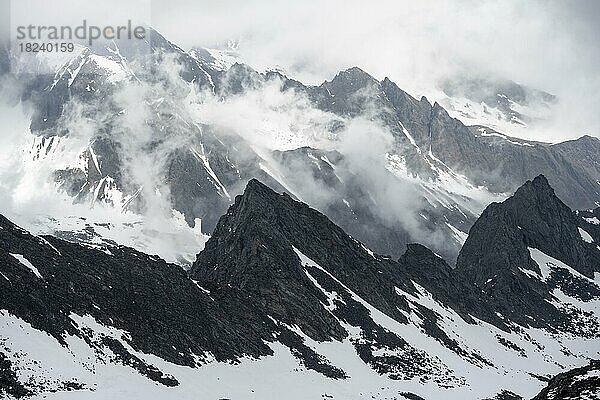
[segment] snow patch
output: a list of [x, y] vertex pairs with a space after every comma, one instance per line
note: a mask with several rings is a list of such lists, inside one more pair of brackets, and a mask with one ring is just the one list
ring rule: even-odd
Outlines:
[[16, 259], [23, 265], [33, 272], [38, 278], [43, 280], [44, 278], [43, 277], [35, 266], [30, 262], [22, 255], [18, 254], [9, 253], [10, 255]]
[[533, 271], [530, 270], [525, 268], [519, 268], [520, 271], [526, 275], [532, 278], [539, 279], [540, 277], [538, 274]]
[[543, 280], [546, 281], [550, 276], [552, 268], [560, 268], [565, 269], [572, 275], [577, 278], [585, 280], [592, 283], [595, 283], [595, 280], [587, 277], [568, 265], [550, 256], [549, 256], [537, 249], [529, 248], [531, 258], [538, 264], [542, 273]]
[[588, 232], [581, 228], [578, 228], [579, 230], [580, 235], [582, 239], [583, 240], [588, 243], [593, 243], [594, 241], [592, 237]]
[[455, 238], [460, 244], [464, 244], [468, 238], [468, 234], [462, 231], [461, 231], [452, 225], [448, 223], [445, 224], [449, 227], [452, 232]]

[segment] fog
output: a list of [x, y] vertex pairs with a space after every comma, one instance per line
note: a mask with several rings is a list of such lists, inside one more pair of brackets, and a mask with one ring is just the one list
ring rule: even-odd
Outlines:
[[561, 100], [554, 119], [535, 135], [553, 141], [589, 134], [600, 137], [600, 119], [596, 111], [600, 106], [600, 28], [597, 22], [600, 17], [600, 3], [593, 1], [486, 1], [460, 0], [451, 2], [431, 1], [418, 2], [393, 0], [368, 3], [352, 0], [286, 2], [249, 0], [219, 2], [174, 0], [167, 3], [158, 1], [152, 3], [152, 24], [169, 38], [185, 48], [201, 45], [214, 47], [231, 39], [239, 40], [239, 52], [242, 59], [258, 69], [279, 67], [291, 76], [309, 83], [319, 83], [334, 76], [337, 71], [356, 65], [382, 80], [386, 75], [411, 94], [436, 99], [436, 83], [453, 74], [489, 74], [541, 89], [557, 95]]
[[[424, 228], [417, 212], [423, 207], [423, 196], [407, 180], [391, 177], [384, 156], [394, 148], [394, 139], [368, 108], [360, 117], [347, 119], [316, 109], [304, 95], [293, 90], [282, 92], [277, 79], [238, 95], [215, 96], [179, 79], [179, 65], [167, 56], [149, 77], [146, 71], [135, 71], [140, 78], [119, 86], [107, 104], [69, 103], [59, 124], [70, 132], [64, 152], [32, 164], [32, 151], [40, 140], [29, 132], [30, 109], [14, 100], [19, 85], [4, 85], [5, 100], [0, 111], [2, 116], [0, 167], [0, 210], [32, 229], [40, 226], [39, 215], [55, 218], [85, 216], [96, 221], [116, 221], [141, 227], [116, 240], [175, 259], [174, 250], [185, 248], [192, 257], [207, 239], [198, 230], [183, 226], [181, 215], [173, 211], [169, 190], [164, 178], [168, 155], [175, 150], [196, 145], [197, 126], [212, 126], [227, 135], [235, 135], [248, 144], [249, 158], [258, 153], [268, 162], [272, 150], [288, 150], [304, 146], [339, 150], [344, 156], [344, 168], [360, 178], [364, 189], [378, 206], [376, 212], [392, 225], [399, 224], [416, 240], [435, 247], [448, 238]], [[483, 2], [469, 1], [412, 3], [386, 0], [373, 5], [355, 1], [304, 2], [295, 4], [253, 1], [195, 2], [173, 1], [138, 5], [140, 17], [181, 47], [218, 46], [233, 38], [241, 59], [259, 70], [277, 68], [305, 83], [319, 83], [352, 66], [359, 66], [380, 80], [387, 76], [416, 97], [423, 94], [433, 101], [439, 94], [438, 83], [455, 74], [481, 74], [511, 79], [555, 94], [561, 98], [552, 119], [527, 133], [538, 140], [556, 141], [588, 134], [600, 136], [598, 115], [600, 82], [596, 38], [600, 32], [593, 17], [600, 8], [589, 2]], [[81, 153], [101, 133], [110, 135], [119, 145], [127, 189], [139, 189], [145, 205], [142, 215], [135, 216], [95, 204], [72, 204], [72, 199], [58, 193], [51, 174], [55, 169], [77, 165]], [[336, 194], [305, 171], [296, 171], [303, 186], [294, 188], [299, 198], [322, 210], [335, 200]], [[180, 122], [170, 126], [168, 140], [157, 140], [158, 133], [151, 122], [163, 111], [174, 113]], [[476, 211], [495, 198], [489, 192], [460, 193], [475, 200]], [[69, 8], [59, 20], [74, 21], [86, 10]], [[334, 122], [342, 124], [344, 128], [334, 133], [329, 130]], [[106, 121], [117, 122], [105, 133]], [[114, 108], [122, 111], [114, 121]]]
[[125, 3], [109, 0], [99, 3], [68, 0], [57, 0], [50, 9], [40, 0], [12, 1], [11, 25], [43, 24], [47, 25], [78, 24], [84, 19], [96, 25], [120, 25], [128, 21], [152, 26], [185, 50], [197, 46], [219, 47], [231, 40], [238, 44], [239, 58], [258, 70], [278, 68], [305, 83], [317, 84], [352, 66], [359, 66], [380, 80], [387, 76], [415, 97], [425, 95], [433, 102], [440, 97], [439, 83], [450, 76], [489, 76], [507, 79], [555, 94], [560, 100], [549, 122], [517, 133], [523, 137], [555, 142], [587, 134], [600, 137], [600, 118], [596, 111], [600, 106], [600, 23], [600, 3], [594, 0], [556, 1], [482, 0], [429, 1], [383, 0], [368, 4], [358, 0], [308, 0], [300, 2], [262, 0], [188, 1], [137, 0]]

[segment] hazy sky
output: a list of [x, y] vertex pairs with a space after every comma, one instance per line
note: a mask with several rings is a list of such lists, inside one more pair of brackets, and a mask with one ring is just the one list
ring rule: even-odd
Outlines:
[[47, 23], [78, 22], [84, 17], [95, 22], [121, 23], [128, 18], [149, 23], [171, 40], [185, 49], [200, 45], [213, 46], [231, 39], [240, 40], [239, 51], [243, 60], [258, 69], [279, 67], [291, 76], [307, 83], [318, 83], [351, 66], [359, 66], [380, 80], [387, 76], [414, 96], [430, 94], [435, 83], [455, 72], [490, 73], [551, 92], [562, 98], [553, 139], [575, 137], [585, 133], [600, 136], [600, 17], [600, 0], [457, 0], [453, 1], [363, 0], [304, 0], [298, 1], [254, 0], [105, 0], [101, 2], [86, 0], [13, 0], [13, 21], [18, 13], [24, 22], [34, 22], [37, 17]]
[[152, 2], [152, 24], [185, 48], [200, 44], [210, 45], [231, 39], [241, 39], [243, 55], [255, 63], [276, 64], [318, 76], [330, 74], [345, 66], [363, 64], [375, 74], [413, 73], [417, 70], [447, 67], [457, 64], [470, 64], [552, 85], [557, 73], [568, 71], [573, 67], [589, 72], [597, 69], [600, 32], [600, 1], [549, 1], [521, 0], [485, 1], [475, 0], [449, 1], [405, 1], [399, 0], [370, 2], [349, 0], [320, 1], [310, 0], [296, 2], [244, 0], [206, 1], [173, 0]]
[[564, 137], [571, 137], [586, 133], [600, 136], [600, 94], [600, 1], [578, 1], [505, 0], [499, 1], [462, 0], [458, 1], [405, 1], [305, 0], [296, 2], [247, 0], [203, 1], [171, 0], [152, 2], [152, 24], [166, 36], [186, 49], [196, 45], [212, 45], [232, 39], [240, 39], [240, 52], [244, 60], [258, 68], [278, 66], [294, 77], [313, 83], [332, 78], [339, 70], [358, 65], [379, 79], [387, 76], [414, 95], [427, 94], [433, 83], [451, 73], [464, 70], [491, 73], [552, 92], [562, 98], [560, 128], [565, 130]]

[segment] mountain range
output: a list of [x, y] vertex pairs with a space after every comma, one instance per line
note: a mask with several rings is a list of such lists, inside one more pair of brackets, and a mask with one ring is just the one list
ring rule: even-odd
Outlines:
[[[439, 103], [409, 95], [389, 79], [378, 80], [355, 66], [318, 85], [306, 85], [277, 71], [258, 72], [226, 53], [200, 47], [186, 52], [153, 30], [148, 41], [138, 48], [115, 42], [102, 49], [78, 48], [74, 57], [52, 68], [44, 61], [28, 70], [3, 68], [0, 84], [13, 110], [26, 104], [28, 132], [20, 132], [14, 163], [2, 171], [4, 217], [0, 218], [0, 398], [172, 398], [409, 399], [541, 399], [594, 398], [598, 396], [600, 269], [600, 140], [591, 136], [556, 144], [514, 138], [489, 126], [464, 124]], [[508, 121], [532, 122], [516, 104], [539, 99], [551, 105], [554, 96], [505, 81], [490, 86], [456, 80], [444, 86], [449, 98], [492, 104], [495, 98]], [[48, 195], [47, 209], [28, 209], [23, 192], [35, 199]], [[0, 53], [0, 66], [18, 63], [10, 53]]]
[[[600, 248], [583, 227], [587, 222], [558, 199], [544, 176], [527, 182], [505, 202], [491, 204], [473, 226], [454, 269], [425, 246], [412, 243], [399, 259], [378, 255], [351, 237], [322, 214], [284, 193], [279, 194], [253, 179], [221, 219], [189, 271], [124, 246], [108, 246], [98, 249], [48, 236], [34, 236], [3, 218], [0, 231], [3, 378], [6, 394], [17, 398], [41, 393], [61, 399], [61, 392], [75, 390], [85, 397], [110, 398], [120, 392], [132, 398], [193, 396], [200, 389], [209, 398], [277, 398], [286, 393], [287, 398], [362, 398], [435, 398], [443, 393], [450, 398], [530, 398], [547, 383], [564, 385], [564, 375], [549, 379], [561, 371], [598, 358], [598, 306], [600, 298]], [[583, 392], [596, 390], [593, 372], [578, 379]]]
[[[544, 173], [561, 198], [573, 209], [585, 210], [597, 207], [600, 200], [600, 139], [588, 136], [555, 145], [512, 138], [488, 127], [464, 125], [437, 103], [412, 97], [386, 78], [380, 82], [359, 68], [350, 68], [318, 86], [308, 86], [273, 71], [260, 73], [239, 62], [228, 67], [206, 50], [187, 53], [152, 30], [149, 55], [129, 49], [129, 54], [115, 43], [102, 52], [85, 49], [54, 73], [14, 77], [25, 83], [20, 96], [33, 104], [31, 131], [25, 162], [50, 170], [61, 191], [80, 203], [99, 203], [145, 215], [159, 202], [161, 207], [181, 213], [189, 226], [194, 227], [200, 218], [202, 233], [209, 235], [217, 221], [252, 177], [319, 209], [356, 238], [377, 252], [398, 257], [410, 242], [422, 242], [453, 263], [470, 227], [488, 203], [504, 199], [523, 182]], [[101, 240], [98, 227], [90, 223], [80, 227], [78, 236]], [[60, 233], [63, 229], [46, 222], [49, 233]]]

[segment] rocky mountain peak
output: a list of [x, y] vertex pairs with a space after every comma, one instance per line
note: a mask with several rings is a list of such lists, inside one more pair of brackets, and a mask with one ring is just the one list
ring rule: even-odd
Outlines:
[[[258, 197], [269, 198], [273, 200], [277, 197], [277, 194], [271, 189], [267, 186], [256, 179], [252, 177], [248, 182], [242, 196], [246, 198], [253, 197]], [[285, 192], [282, 196], [286, 196]]]
[[516, 191], [514, 197], [523, 201], [529, 201], [534, 200], [540, 204], [547, 201], [554, 202], [560, 201], [556, 196], [554, 189], [550, 185], [549, 181], [544, 175], [540, 174], [530, 181], [528, 181]]
[[[381, 376], [397, 381], [421, 376], [424, 383], [431, 376], [452, 382], [456, 379], [444, 360], [453, 360], [473, 370], [483, 366], [497, 368], [494, 353], [480, 350], [462, 332], [479, 330], [487, 343], [496, 343], [518, 353], [516, 357], [532, 356], [546, 349], [531, 346], [532, 338], [512, 334], [531, 325], [560, 331], [572, 318], [555, 307], [551, 283], [519, 271], [506, 255], [528, 242], [510, 211], [529, 201], [554, 201], [552, 189], [543, 176], [527, 183], [512, 200], [491, 205], [481, 218], [482, 224], [473, 234], [478, 240], [499, 239], [486, 250], [506, 264], [506, 271], [497, 271], [490, 285], [482, 284], [470, 274], [491, 260], [484, 256], [482, 261], [466, 258], [474, 267], [452, 269], [441, 257], [420, 244], [410, 244], [399, 261], [375, 254], [320, 213], [286, 194], [280, 194], [253, 178], [220, 221], [189, 273], [157, 258], [122, 247], [106, 248], [101, 251], [55, 239], [30, 236], [0, 215], [0, 293], [10, 294], [2, 300], [9, 312], [61, 340], [64, 331], [90, 341], [97, 351], [109, 351], [118, 355], [117, 359], [164, 386], [186, 385], [176, 366], [194, 367], [207, 361], [196, 356], [206, 353], [218, 361], [244, 362], [243, 357], [278, 356], [277, 343], [284, 345], [300, 363], [294, 374], [306, 368], [335, 380], [350, 379], [354, 370], [327, 348], [343, 349], [345, 357], [356, 357]], [[92, 319], [124, 331], [129, 335], [106, 336], [107, 328], [96, 332], [81, 324]], [[163, 369], [171, 374], [162, 373], [159, 357], [175, 366]], [[597, 332], [597, 324], [591, 319], [585, 332]], [[137, 358], [138, 351], [159, 356], [151, 359]], [[428, 348], [435, 348], [440, 356], [428, 354]]]
[[287, 200], [293, 201], [287, 193], [278, 194], [255, 178], [249, 180], [244, 191], [241, 195], [236, 196], [234, 204], [230, 207], [226, 214], [220, 219], [213, 235], [217, 236], [222, 234], [252, 227], [263, 230], [272, 229], [277, 227], [278, 223], [277, 209], [281, 207]]
[[[500, 309], [503, 315], [525, 324], [553, 325], [570, 323], [549, 303], [553, 297], [553, 288], [572, 284], [563, 282], [559, 274], [548, 275], [547, 263], [539, 261], [539, 254], [543, 254], [544, 259], [553, 257], [552, 266], [561, 262], [592, 278], [595, 271], [600, 271], [600, 252], [594, 244], [585, 240], [578, 225], [579, 221], [569, 208], [555, 194], [546, 177], [540, 175], [519, 188], [512, 197], [501, 203], [493, 203], [487, 207], [469, 232], [469, 236], [459, 254], [455, 273], [462, 279], [473, 282], [490, 297], [490, 302]], [[538, 316], [536, 321], [528, 321], [523, 318], [523, 314]], [[580, 285], [589, 286], [585, 280], [579, 280]]]
[[[251, 179], [243, 194], [236, 197], [235, 202], [219, 221], [211, 238], [206, 244], [205, 248], [198, 256], [190, 272], [192, 277], [208, 287], [228, 286], [243, 290], [267, 309], [268, 314], [277, 320], [290, 325], [297, 325], [309, 336], [318, 340], [340, 339], [346, 336], [345, 330], [324, 309], [312, 306], [323, 300], [306, 275], [294, 250], [294, 245], [303, 234], [298, 233], [293, 226], [303, 218], [310, 219], [310, 214], [317, 212], [294, 201], [287, 195], [279, 195], [255, 179]], [[299, 223], [297, 229], [302, 230], [308, 228]], [[306, 317], [306, 310], [310, 310], [310, 318]], [[309, 215], [299, 216], [304, 211]]]
[[342, 80], [346, 80], [354, 82], [377, 82], [371, 75], [360, 68], [356, 66], [354, 66], [338, 73], [334, 79]]
[[366, 72], [357, 67], [353, 67], [346, 70], [339, 72], [330, 82], [326, 82], [322, 85], [333, 95], [347, 95], [363, 89], [371, 88], [379, 85], [378, 81]]
[[[476, 253], [483, 257], [478, 257], [478, 272], [488, 271], [475, 279], [481, 284], [495, 275], [499, 269], [527, 268], [538, 272], [538, 268], [532, 263], [528, 248], [536, 248], [548, 255], [575, 267], [578, 271], [587, 276], [593, 276], [593, 272], [600, 270], [600, 262], [598, 258], [598, 251], [594, 246], [582, 239], [577, 220], [570, 209], [557, 196], [545, 176], [539, 175], [535, 179], [528, 181], [517, 190], [513, 196], [502, 203], [494, 203], [489, 206], [471, 229], [469, 236], [459, 255], [457, 266], [464, 268], [470, 268], [474, 266], [471, 260]], [[504, 248], [515, 250], [506, 253]], [[497, 253], [494, 249], [498, 249], [502, 254]]]
[[[332, 338], [341, 339], [345, 334], [342, 328], [324, 308], [314, 306], [323, 302], [322, 293], [313, 285], [299, 258], [300, 253], [343, 282], [362, 297], [369, 300], [385, 313], [399, 320], [406, 320], [399, 310], [405, 307], [400, 298], [394, 294], [394, 286], [415, 290], [409, 282], [394, 271], [396, 264], [391, 260], [378, 259], [371, 251], [349, 236], [340, 228], [319, 212], [285, 194], [278, 194], [257, 180], [250, 180], [242, 195], [236, 197], [235, 202], [221, 219], [204, 249], [198, 256], [190, 272], [192, 277], [208, 287], [228, 285], [244, 289], [268, 308], [268, 314], [285, 323], [300, 326], [307, 335], [322, 340]], [[380, 294], [382, 285], [387, 288], [384, 292], [390, 296]]]

